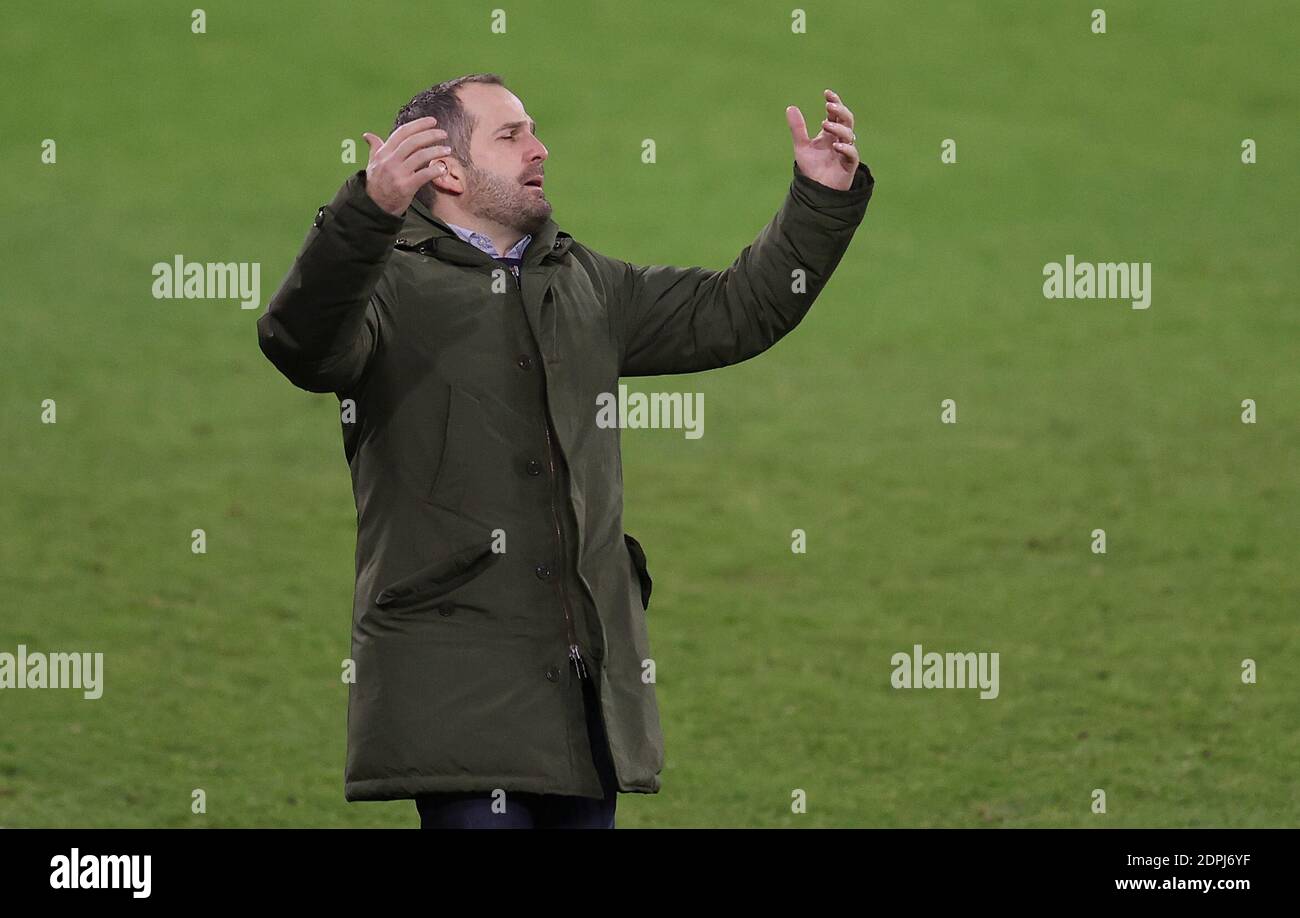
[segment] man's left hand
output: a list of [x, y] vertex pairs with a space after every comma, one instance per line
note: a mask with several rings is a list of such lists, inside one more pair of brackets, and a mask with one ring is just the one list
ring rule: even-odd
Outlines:
[[837, 94], [827, 88], [825, 93], [827, 115], [816, 137], [809, 139], [803, 114], [797, 106], [790, 106], [786, 108], [787, 119], [793, 139], [796, 164], [802, 174], [826, 186], [840, 190], [847, 190], [851, 185], [860, 160], [853, 128], [854, 115], [842, 102]]

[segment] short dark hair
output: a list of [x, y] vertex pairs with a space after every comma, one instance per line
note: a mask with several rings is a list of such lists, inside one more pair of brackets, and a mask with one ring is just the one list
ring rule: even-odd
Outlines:
[[[477, 73], [462, 76], [439, 83], [417, 94], [399, 110], [394, 122], [393, 130], [414, 119], [431, 116], [437, 119], [437, 126], [447, 132], [447, 146], [452, 147], [452, 154], [468, 167], [473, 167], [470, 152], [470, 139], [475, 123], [474, 117], [463, 108], [456, 91], [462, 86], [471, 83], [479, 83], [505, 86], [503, 79], [495, 73]], [[433, 195], [426, 184], [417, 194], [417, 198], [428, 207], [432, 207]]]

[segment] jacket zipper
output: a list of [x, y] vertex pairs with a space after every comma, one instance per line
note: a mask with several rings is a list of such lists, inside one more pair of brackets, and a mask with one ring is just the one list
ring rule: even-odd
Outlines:
[[544, 418], [544, 426], [546, 435], [547, 455], [551, 481], [550, 502], [560, 556], [557, 573], [556, 586], [564, 612], [569, 645], [569, 658], [577, 673], [579, 679], [587, 678], [585, 664], [576, 637], [576, 632], [570, 611], [564, 586], [564, 569], [567, 565], [567, 558], [558, 514], [555, 503], [555, 489], [558, 483], [553, 455], [549, 419]]

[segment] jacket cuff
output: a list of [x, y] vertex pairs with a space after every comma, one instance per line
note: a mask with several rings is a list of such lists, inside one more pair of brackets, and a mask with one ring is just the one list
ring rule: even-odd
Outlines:
[[362, 168], [348, 178], [327, 209], [336, 218], [343, 217], [346, 211], [352, 228], [388, 235], [395, 235], [404, 223], [405, 215], [397, 216], [388, 212], [378, 205], [366, 192], [366, 171]]
[[803, 174], [799, 169], [797, 163], [793, 163], [793, 178], [790, 191], [791, 196], [800, 203], [832, 218], [848, 223], [859, 223], [863, 217], [874, 189], [874, 178], [866, 164], [861, 161], [856, 170], [850, 188], [842, 190], [831, 188]]

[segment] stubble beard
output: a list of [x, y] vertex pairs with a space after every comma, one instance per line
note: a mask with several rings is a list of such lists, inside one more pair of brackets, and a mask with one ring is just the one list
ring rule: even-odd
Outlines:
[[467, 165], [467, 210], [473, 215], [526, 234], [533, 234], [540, 230], [551, 216], [552, 207], [541, 192], [534, 191], [519, 182], [517, 178], [508, 179]]

